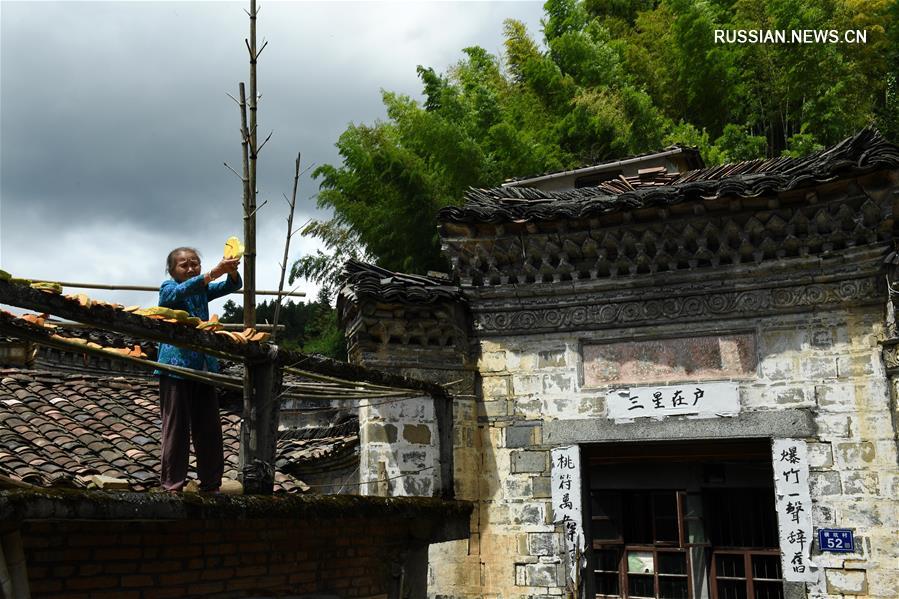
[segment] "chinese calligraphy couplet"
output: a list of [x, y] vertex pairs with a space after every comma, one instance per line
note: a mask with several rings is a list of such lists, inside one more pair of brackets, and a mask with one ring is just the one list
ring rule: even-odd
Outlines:
[[585, 550], [585, 539], [583, 531], [580, 466], [580, 453], [578, 445], [552, 449], [551, 486], [551, 497], [555, 523], [563, 524], [564, 547], [568, 554], [569, 574], [572, 580], [576, 580], [577, 569], [582, 565], [578, 563], [578, 551], [582, 557]]
[[710, 417], [734, 415], [740, 412], [739, 389], [737, 383], [727, 382], [700, 383], [685, 385], [665, 385], [628, 388], [610, 392], [607, 397], [608, 417], [615, 420], [622, 420], [644, 417], [661, 418], [677, 415], [697, 415], [701, 417]]
[[810, 560], [810, 553], [813, 537], [813, 531], [811, 519], [811, 502], [809, 486], [809, 474], [806, 443], [800, 440], [788, 439], [773, 439], [772, 444], [772, 459], [774, 474], [776, 506], [779, 529], [783, 576], [786, 581], [809, 582], [817, 581], [819, 571]]

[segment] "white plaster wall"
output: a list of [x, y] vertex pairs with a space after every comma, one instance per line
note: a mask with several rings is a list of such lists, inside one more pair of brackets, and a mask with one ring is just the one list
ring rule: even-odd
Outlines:
[[426, 395], [422, 397], [398, 399], [392, 398], [374, 399], [359, 407], [360, 447], [360, 495], [411, 496], [432, 496], [440, 487], [439, 442], [433, 399]]

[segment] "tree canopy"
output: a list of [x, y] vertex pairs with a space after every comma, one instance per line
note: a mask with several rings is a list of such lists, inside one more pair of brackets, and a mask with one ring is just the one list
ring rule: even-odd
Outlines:
[[[343, 163], [321, 166], [313, 173], [322, 183], [317, 205], [334, 213], [329, 220], [310, 222], [304, 233], [321, 238], [329, 251], [303, 257], [293, 265], [292, 278], [306, 276], [325, 284], [327, 290], [347, 257], [368, 259], [387, 269], [418, 273], [448, 269], [440, 253], [434, 217], [440, 208], [461, 203], [465, 188], [497, 185], [507, 178], [575, 167], [661, 148], [672, 143], [697, 146], [708, 164], [782, 155], [802, 155], [842, 139], [872, 122], [890, 139], [899, 139], [899, 100], [896, 93], [899, 70], [899, 2], [877, 0], [547, 0], [541, 45], [519, 20], [504, 23], [504, 52], [497, 57], [478, 47], [464, 48], [462, 59], [443, 73], [419, 65], [422, 100], [383, 91], [387, 120], [349, 126], [336, 143]], [[868, 43], [756, 44], [715, 43], [714, 30], [865, 30]]]

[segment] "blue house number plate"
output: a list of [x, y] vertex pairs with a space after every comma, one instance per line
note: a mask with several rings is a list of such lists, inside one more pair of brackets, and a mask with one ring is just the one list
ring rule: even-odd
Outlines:
[[818, 529], [818, 537], [819, 549], [823, 552], [833, 552], [847, 553], [855, 551], [853, 532], [848, 529]]

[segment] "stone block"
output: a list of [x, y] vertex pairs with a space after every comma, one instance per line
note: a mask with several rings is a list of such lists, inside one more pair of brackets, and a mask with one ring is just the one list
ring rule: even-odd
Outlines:
[[537, 370], [539, 361], [537, 353], [531, 352], [525, 352], [527, 353], [514, 354], [510, 354], [507, 364], [507, 368], [511, 371], [512, 370], [525, 373], [532, 372]]
[[453, 402], [453, 418], [455, 423], [466, 423], [473, 422], [476, 417], [476, 401], [469, 399], [461, 399], [456, 397]]
[[793, 407], [815, 407], [815, 398], [813, 389], [808, 389], [804, 387], [784, 387], [782, 388], [772, 388], [769, 393], [771, 403], [776, 406]]
[[[424, 478], [417, 475], [406, 475], [399, 479], [390, 480], [388, 484], [391, 486], [391, 495], [403, 496], [428, 497], [432, 495], [433, 479], [429, 478]], [[394, 488], [394, 483], [402, 483], [398, 484]]]
[[821, 471], [819, 472], [810, 472], [809, 477], [810, 491], [812, 496], [815, 497], [826, 495], [837, 495], [841, 494], [842, 490], [840, 477], [838, 472], [832, 471]]
[[851, 418], [854, 425], [851, 429], [853, 437], [865, 440], [890, 440], [895, 439], [895, 435], [892, 420], [889, 411], [885, 410], [879, 411], [860, 411]]
[[531, 478], [532, 484], [532, 492], [534, 498], [551, 498], [551, 478], [546, 476], [536, 476]]
[[524, 396], [538, 394], [543, 391], [543, 376], [529, 374], [527, 375], [512, 375], [512, 393], [517, 396]]
[[552, 556], [556, 554], [556, 533], [528, 533], [528, 554], [536, 556]]
[[400, 452], [400, 467], [407, 470], [412, 469], [421, 470], [428, 466], [427, 452], [418, 450], [415, 451], [404, 451]]
[[410, 443], [424, 445], [430, 445], [432, 437], [430, 427], [424, 424], [417, 425], [411, 424], [405, 424], [403, 427], [403, 438]]
[[578, 410], [580, 402], [577, 398], [570, 395], [562, 397], [555, 397], [544, 400], [543, 415], [565, 420], [578, 418], [579, 414]]
[[812, 517], [815, 524], [819, 526], [825, 526], [836, 527], [836, 520], [835, 511], [832, 506], [823, 505], [816, 501], [812, 506]]
[[484, 352], [483, 351], [478, 362], [478, 369], [482, 372], [500, 372], [505, 370], [507, 361], [505, 350]]
[[519, 450], [511, 452], [511, 471], [514, 473], [542, 473], [546, 471], [547, 463], [547, 452], [543, 451], [535, 451]]
[[577, 410], [579, 417], [591, 416], [598, 417], [604, 415], [605, 399], [598, 396], [589, 396], [585, 397], [582, 397], [579, 401]]
[[545, 523], [545, 511], [543, 503], [526, 503], [522, 504], [514, 504], [510, 506], [509, 511], [512, 524], [521, 525], [541, 525]]
[[892, 472], [882, 474], [879, 478], [881, 482], [881, 494], [887, 497], [899, 498], [899, 474]]
[[815, 385], [815, 393], [818, 405], [821, 410], [832, 412], [839, 412], [854, 411], [855, 407], [856, 391], [856, 385], [852, 382], [841, 381], [824, 384]]
[[496, 398], [507, 398], [510, 394], [510, 381], [508, 376], [485, 376], [481, 378], [482, 394], [485, 400]]
[[843, 493], [849, 495], [879, 495], [879, 478], [877, 473], [862, 471], [843, 471], [841, 475]]
[[508, 477], [503, 481], [504, 497], [510, 500], [518, 500], [529, 499], [532, 497], [531, 486], [531, 482], [530, 478], [514, 477]]
[[797, 376], [795, 361], [792, 357], [768, 356], [760, 362], [760, 370], [762, 377], [774, 381], [795, 379]]
[[572, 375], [559, 373], [557, 374], [549, 374], [544, 377], [543, 381], [544, 385], [543, 389], [545, 393], [551, 394], [556, 393], [571, 393], [575, 389]]
[[529, 447], [540, 443], [540, 436], [541, 427], [538, 425], [526, 425], [514, 424], [505, 428], [505, 446], [509, 448], [518, 448]]
[[379, 442], [388, 443], [394, 443], [397, 439], [397, 426], [388, 423], [370, 422], [365, 425], [365, 434], [364, 438], [370, 443], [375, 443]]
[[892, 501], [879, 498], [867, 497], [844, 497], [839, 501], [834, 501], [837, 506], [838, 520], [842, 522], [843, 527], [850, 527], [873, 529], [881, 527], [888, 523], [895, 524], [895, 508]]
[[836, 443], [835, 461], [840, 469], [853, 469], [868, 468], [874, 460], [876, 456], [876, 451], [873, 443], [865, 441], [857, 443]]
[[548, 368], [562, 367], [566, 366], [565, 357], [565, 350], [558, 350], [540, 351], [537, 353], [538, 359], [537, 365], [539, 369]]
[[830, 469], [833, 465], [833, 455], [831, 443], [817, 443], [811, 442], [807, 444], [809, 468], [814, 469]]
[[808, 344], [808, 331], [802, 327], [796, 327], [787, 329], [768, 329], [761, 332], [758, 337], [759, 355], [764, 356], [788, 353], [800, 351], [803, 346]]
[[809, 344], [811, 347], [823, 349], [831, 347], [834, 342], [833, 333], [831, 329], [825, 328], [812, 328], [809, 337]]
[[837, 359], [828, 355], [823, 357], [805, 357], [800, 360], [800, 371], [803, 379], [810, 381], [819, 381], [838, 377]]
[[855, 595], [863, 595], [867, 593], [867, 579], [866, 572], [862, 570], [855, 570], [833, 569], [827, 568], [825, 572], [828, 592], [832, 594]]
[[523, 586], [550, 587], [559, 586], [559, 568], [557, 564], [541, 564], [516, 564], [516, 586]]
[[867, 591], [870, 597], [874, 597], [886, 599], [891, 599], [895, 597], [899, 586], [899, 568], [888, 568], [882, 567], [877, 569], [867, 572]]
[[516, 398], [512, 403], [513, 416], [530, 420], [543, 419], [543, 401], [538, 398]]
[[839, 414], [823, 413], [816, 416], [815, 420], [818, 436], [825, 440], [841, 438], [848, 438], [850, 435], [850, 416], [846, 414]]
[[508, 415], [508, 409], [507, 400], [503, 399], [499, 399], [497, 400], [491, 400], [482, 402], [478, 404], [478, 415], [488, 418], [504, 417]]

